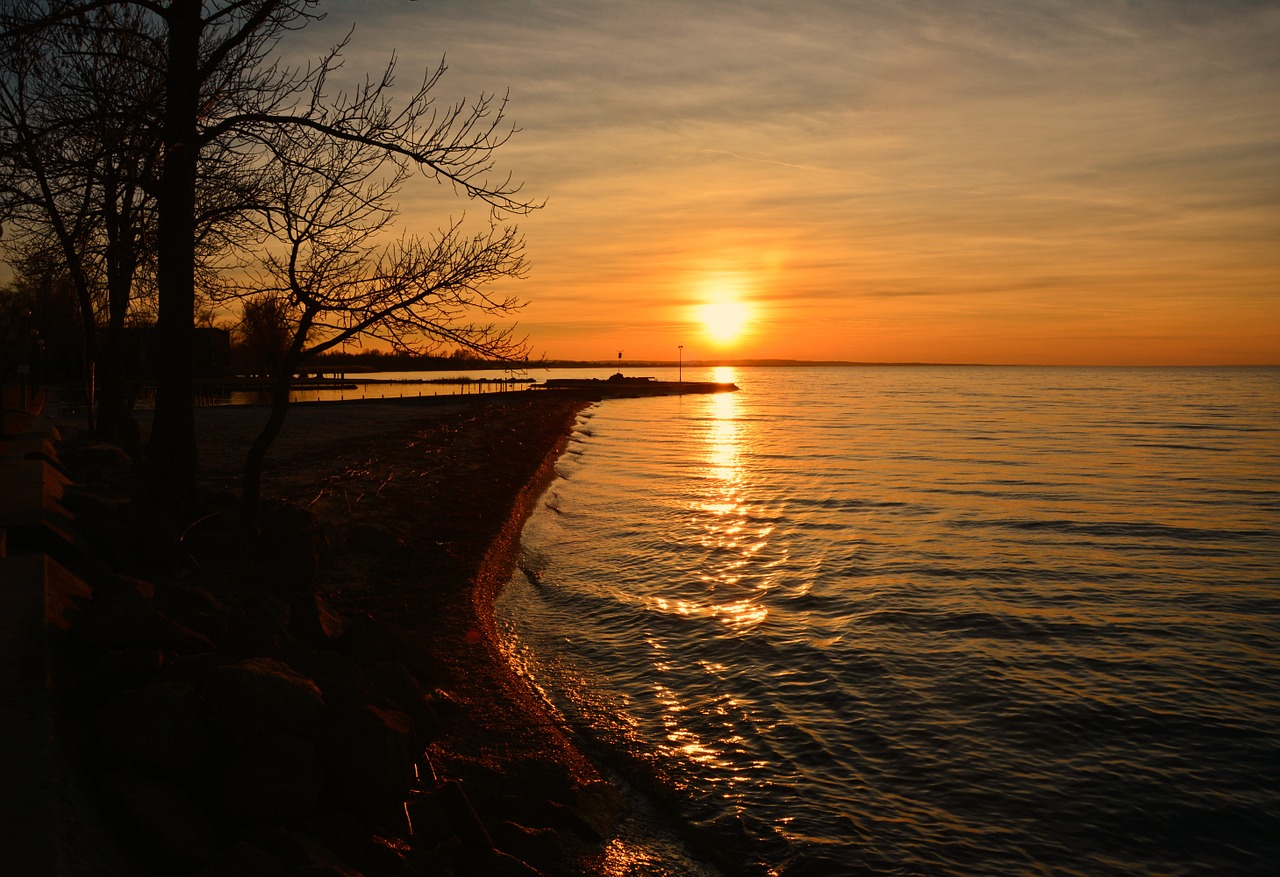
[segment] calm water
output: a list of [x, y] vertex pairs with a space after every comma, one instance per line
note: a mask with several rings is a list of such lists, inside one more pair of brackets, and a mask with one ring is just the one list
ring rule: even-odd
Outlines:
[[744, 390], [732, 395], [609, 401], [585, 411], [554, 483], [524, 532], [524, 564], [499, 606], [513, 657], [571, 721], [589, 730], [602, 752], [687, 825], [688, 855], [654, 835], [614, 846], [616, 874], [706, 873], [991, 875], [1006, 874], [1271, 874], [1280, 858], [1280, 369], [883, 368], [737, 370], [734, 374], [685, 371], [685, 378], [736, 378]]

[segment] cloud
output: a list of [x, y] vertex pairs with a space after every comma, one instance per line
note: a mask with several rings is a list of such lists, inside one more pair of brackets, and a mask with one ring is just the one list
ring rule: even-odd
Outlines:
[[1043, 313], [1043, 303], [1068, 295], [1105, 322], [1114, 295], [1155, 304], [1172, 295], [1249, 305], [1280, 276], [1275, 241], [1280, 227], [1280, 4], [1266, 2], [918, 0], [847, 2], [524, 0], [419, 3], [345, 1], [327, 4], [330, 35], [359, 21], [349, 69], [362, 72], [395, 46], [406, 72], [449, 55], [440, 99], [511, 89], [510, 118], [523, 129], [498, 160], [548, 206], [525, 221], [534, 273], [522, 289], [553, 318], [560, 306], [567, 325], [582, 325], [585, 303], [605, 322], [615, 299], [651, 295], [659, 312], [699, 273], [733, 265], [757, 274], [754, 296], [776, 304], [778, 319], [872, 301], [933, 308], [954, 297], [956, 312]]

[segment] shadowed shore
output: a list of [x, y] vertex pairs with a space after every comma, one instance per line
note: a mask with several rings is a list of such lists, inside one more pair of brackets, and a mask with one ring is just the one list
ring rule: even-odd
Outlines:
[[[307, 508], [316, 516], [329, 544], [319, 568], [318, 588], [338, 609], [366, 613], [415, 640], [428, 644], [446, 674], [450, 692], [466, 706], [430, 749], [444, 762], [460, 760], [518, 772], [530, 759], [555, 758], [582, 781], [598, 779], [592, 766], [572, 748], [525, 683], [515, 678], [495, 643], [492, 603], [512, 571], [522, 525], [554, 473], [555, 462], [586, 399], [525, 394], [517, 398], [419, 406], [412, 402], [336, 403], [296, 406], [268, 466], [268, 495]], [[211, 490], [235, 485], [241, 461], [231, 449], [248, 446], [261, 409], [208, 408], [198, 411], [202, 480]]]
[[[145, 781], [181, 782], [197, 799], [208, 792], [218, 847], [208, 855], [159, 849], [151, 826], [125, 828], [123, 862], [138, 856], [157, 873], [239, 874], [261, 850], [283, 875], [325, 865], [325, 854], [308, 851], [326, 844], [356, 851], [332, 866], [366, 874], [590, 874], [598, 872], [602, 843], [623, 816], [623, 803], [527, 684], [511, 671], [496, 642], [492, 602], [511, 573], [522, 524], [548, 481], [586, 396], [521, 393], [495, 398], [417, 405], [414, 400], [296, 405], [267, 461], [262, 490], [270, 505], [257, 538], [242, 532], [232, 510], [244, 452], [267, 416], [266, 408], [199, 408], [200, 483], [209, 511], [185, 528], [175, 579], [152, 575], [154, 583], [118, 576], [99, 588], [69, 640], [73, 659], [83, 664], [78, 709], [88, 724], [141, 722], [117, 704], [143, 691], [167, 710], [194, 698], [215, 742], [186, 759], [210, 774], [211, 791], [188, 769], [182, 772], [113, 742], [87, 743], [89, 781], [120, 801]], [[369, 792], [367, 777], [344, 777], [353, 764], [397, 765], [395, 754], [379, 762], [325, 755], [336, 745], [287, 716], [268, 725], [219, 713], [235, 674], [322, 699], [324, 733], [399, 747], [410, 776]], [[247, 828], [226, 777], [244, 759], [271, 762], [258, 740], [282, 735], [316, 749], [321, 766], [339, 775], [302, 803], [282, 796], [284, 815], [270, 814]], [[68, 443], [66, 462], [84, 481], [76, 517], [118, 572], [148, 548], [146, 526], [112, 503], [110, 481], [124, 470], [110, 449]], [[120, 602], [139, 605], [183, 633], [143, 634], [139, 643], [101, 637], [98, 615]], [[207, 767], [221, 747], [236, 749], [229, 766]], [[376, 726], [376, 733], [354, 727], [352, 716]], [[58, 419], [61, 431], [75, 430], [69, 417]]]

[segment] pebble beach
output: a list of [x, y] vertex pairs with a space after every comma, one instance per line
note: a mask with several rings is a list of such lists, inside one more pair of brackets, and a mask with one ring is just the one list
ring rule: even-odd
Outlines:
[[[102, 873], [238, 874], [358, 873], [363, 874], [599, 874], [600, 847], [625, 812], [623, 801], [525, 681], [514, 674], [496, 644], [492, 602], [511, 572], [522, 524], [554, 473], [554, 462], [587, 398], [524, 392], [482, 399], [295, 404], [263, 471], [264, 514], [257, 537], [243, 533], [233, 511], [242, 459], [268, 412], [255, 406], [198, 408], [200, 487], [207, 509], [183, 531], [177, 573], [167, 576], [146, 570], [146, 527], [112, 494], [128, 476], [118, 452], [79, 441], [73, 412], [54, 416], [65, 466], [78, 480], [64, 500], [106, 567], [60, 646], [69, 653], [67, 725], [88, 729], [72, 748], [72, 781], [86, 789], [76, 820], [95, 839], [63, 863], [67, 874], [91, 858]], [[168, 761], [140, 742], [161, 714], [186, 729], [165, 739]], [[279, 774], [271, 789], [255, 788], [264, 774]]]

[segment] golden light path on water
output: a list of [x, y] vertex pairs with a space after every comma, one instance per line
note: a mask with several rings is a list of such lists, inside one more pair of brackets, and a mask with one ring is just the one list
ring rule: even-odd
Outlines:
[[[705, 556], [698, 574], [706, 592], [679, 598], [652, 597], [648, 607], [662, 613], [673, 613], [687, 617], [714, 617], [735, 630], [744, 631], [764, 622], [769, 612], [757, 599], [768, 586], [759, 584], [744, 593], [743, 573], [767, 544], [773, 525], [763, 525], [753, 530], [748, 520], [749, 488], [742, 465], [749, 439], [739, 422], [740, 410], [736, 393], [721, 393], [701, 398], [700, 403], [706, 406], [698, 436], [703, 485], [699, 496], [689, 505], [687, 522]], [[733, 367], [716, 367], [714, 381], [732, 384], [737, 379]]]
[[[669, 534], [673, 542], [693, 543], [701, 552], [696, 574], [700, 588], [684, 588], [680, 597], [653, 596], [646, 601], [650, 610], [689, 618], [700, 617], [719, 621], [723, 636], [743, 636], [765, 622], [769, 613], [762, 601], [775, 578], [759, 575], [759, 569], [779, 563], [761, 564], [760, 554], [766, 550], [775, 525], [752, 520], [751, 480], [745, 462], [751, 455], [751, 437], [739, 395], [722, 393], [696, 399], [702, 409], [694, 419], [698, 488], [679, 525], [685, 532]], [[726, 757], [724, 749], [744, 742], [740, 739], [707, 739], [692, 726], [708, 713], [723, 716], [740, 713], [750, 707], [727, 695], [710, 702], [685, 703], [677, 690], [663, 683], [663, 676], [674, 669], [664, 657], [665, 648], [658, 638], [648, 640], [656, 673], [653, 688], [670, 754], [706, 766], [714, 766], [730, 777], [741, 776], [743, 766]], [[730, 669], [705, 659], [698, 664], [708, 677], [723, 678]], [[732, 367], [718, 367], [712, 378], [718, 382], [736, 382], [737, 375]]]
[[[713, 618], [721, 623], [726, 636], [746, 634], [767, 620], [768, 610], [759, 600], [769, 588], [768, 580], [747, 583], [743, 574], [767, 545], [773, 524], [750, 524], [750, 482], [743, 463], [750, 451], [750, 435], [742, 422], [743, 410], [735, 393], [724, 393], [694, 398], [703, 409], [696, 419], [701, 427], [695, 434], [701, 491], [689, 503], [679, 524], [686, 532], [669, 534], [674, 542], [694, 542], [703, 554], [696, 580], [703, 586], [700, 595], [688, 589], [683, 597], [653, 596], [645, 600], [648, 610], [690, 618]], [[691, 726], [691, 713], [708, 712], [724, 715], [743, 711], [748, 706], [725, 694], [712, 704], [685, 702], [676, 689], [663, 683], [662, 677], [676, 670], [664, 656], [665, 647], [658, 637], [645, 640], [653, 656], [655, 702], [659, 705], [668, 753], [691, 762], [714, 768], [745, 781], [740, 766], [724, 755], [723, 747], [743, 744], [742, 738], [706, 739]], [[609, 877], [677, 874], [641, 848], [625, 842], [608, 843], [600, 863], [601, 872]], [[707, 675], [724, 677], [730, 668], [704, 659], [698, 664]], [[737, 382], [733, 367], [717, 367], [711, 379], [717, 382]]]

